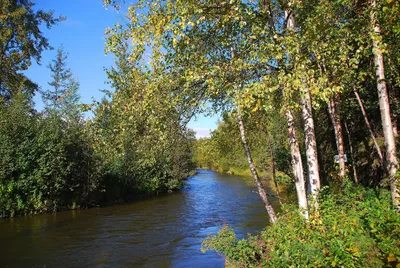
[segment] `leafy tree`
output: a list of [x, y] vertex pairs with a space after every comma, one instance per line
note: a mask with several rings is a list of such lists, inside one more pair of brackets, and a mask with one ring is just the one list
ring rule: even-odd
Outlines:
[[392, 197], [393, 204], [400, 210], [400, 193], [399, 195], [397, 172], [399, 166], [396, 149], [395, 136], [393, 129], [387, 85], [385, 75], [385, 68], [383, 52], [382, 51], [384, 44], [381, 39], [381, 24], [376, 13], [377, 1], [373, 0], [370, 3], [371, 7], [370, 14], [372, 32], [371, 30], [372, 50], [374, 57], [374, 63], [378, 95], [379, 105], [381, 113], [382, 127], [385, 140], [387, 168], [389, 174], [389, 178]]
[[0, 111], [0, 134], [1, 138], [0, 147], [0, 206], [1, 216], [12, 216], [22, 211], [29, 212], [32, 207], [40, 207], [40, 194], [35, 187], [35, 181], [31, 173], [35, 169], [36, 147], [34, 142], [36, 133], [37, 122], [31, 113], [29, 98], [21, 92], [15, 95], [13, 99], [9, 102], [7, 106], [1, 106]]
[[105, 198], [113, 200], [118, 196], [126, 198], [135, 194], [155, 193], [179, 188], [185, 178], [189, 175], [193, 168], [191, 153], [194, 134], [186, 129], [175, 106], [169, 91], [171, 87], [169, 74], [163, 72], [157, 73], [151, 73], [143, 68], [139, 68], [130, 60], [132, 56], [129, 51], [126, 43], [111, 36], [107, 42], [115, 42], [111, 50], [117, 57], [117, 66], [107, 71], [111, 84], [116, 92], [107, 94], [110, 99], [105, 99], [95, 108], [95, 117], [91, 125], [95, 139], [95, 148], [98, 154], [103, 160], [103, 186], [105, 190]]
[[0, 96], [7, 102], [16, 94], [18, 94], [18, 89], [22, 86], [25, 92], [32, 96], [38, 88], [36, 84], [25, 77], [25, 75], [21, 72], [27, 70], [33, 60], [40, 64], [41, 54], [43, 51], [51, 48], [47, 40], [40, 29], [43, 23], [48, 29], [64, 19], [63, 17], [55, 18], [52, 12], [48, 12], [41, 10], [34, 11], [34, 3], [29, 0], [5, 0], [0, 2]]

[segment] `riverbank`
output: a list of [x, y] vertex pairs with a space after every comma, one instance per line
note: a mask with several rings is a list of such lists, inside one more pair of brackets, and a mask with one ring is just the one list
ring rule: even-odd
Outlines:
[[[277, 182], [279, 190], [278, 188], [277, 190], [271, 172], [263, 170], [258, 172], [262, 183], [265, 187], [271, 190], [272, 192], [277, 193], [277, 192], [285, 194], [287, 193], [291, 193], [293, 186], [292, 179], [286, 174], [280, 171], [276, 171]], [[250, 185], [254, 185], [254, 181], [253, 176], [249, 168], [243, 168], [243, 169], [232, 167], [227, 170], [225, 169], [217, 169], [203, 168], [206, 169], [211, 170], [215, 172], [242, 177], [244, 181]]]
[[[17, 268], [22, 267], [173, 267], [210, 267], [223, 268], [225, 259], [214, 252], [208, 252], [204, 254], [200, 251], [201, 242], [209, 234], [215, 234], [225, 223], [234, 228], [238, 237], [245, 238], [248, 233], [254, 234], [262, 230], [268, 222], [268, 217], [257, 193], [242, 178], [200, 169], [196, 175], [188, 179], [181, 189], [171, 194], [163, 194], [155, 197], [117, 205], [90, 209], [59, 212], [55, 215], [49, 214], [18, 217], [0, 221], [0, 266]], [[279, 208], [279, 203], [273, 200], [273, 205]]]
[[169, 189], [165, 188], [159, 189], [153, 192], [125, 192], [120, 189], [110, 189], [108, 194], [106, 191], [96, 193], [92, 200], [99, 200], [96, 202], [91, 202], [79, 204], [75, 202], [68, 204], [54, 207], [54, 205], [43, 206], [41, 210], [39, 209], [33, 210], [26, 213], [8, 214], [4, 213], [0, 213], [0, 220], [3, 219], [12, 218], [30, 215], [50, 214], [54, 214], [58, 212], [68, 211], [85, 210], [93, 208], [106, 207], [120, 204], [136, 202], [137, 201], [144, 200], [158, 196], [166, 195], [180, 190], [183, 186], [185, 182], [191, 177], [197, 175], [197, 170], [195, 169], [188, 173], [188, 175], [181, 183], [180, 187], [176, 188]]
[[297, 212], [298, 208], [294, 205], [285, 205], [277, 222], [256, 235], [252, 236], [245, 240], [238, 238], [233, 230], [226, 225], [219, 231], [218, 235], [208, 237], [203, 244], [203, 250], [211, 249], [223, 254], [227, 258], [226, 267], [376, 267], [398, 267], [400, 263], [400, 216], [392, 206], [390, 192], [384, 189], [368, 189], [348, 183], [343, 191], [335, 191], [326, 189], [320, 194], [318, 213], [310, 212], [310, 217], [307, 221]]

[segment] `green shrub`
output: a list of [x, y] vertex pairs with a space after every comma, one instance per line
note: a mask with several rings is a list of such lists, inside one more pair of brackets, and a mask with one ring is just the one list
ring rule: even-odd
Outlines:
[[10, 216], [66, 209], [71, 207], [84, 206], [89, 202], [90, 194], [97, 186], [95, 167], [95, 161], [89, 139], [84, 132], [83, 125], [77, 124], [70, 126], [58, 115], [54, 113], [42, 114], [36, 114], [31, 111], [29, 103], [23, 95], [11, 101], [9, 105], [0, 108], [0, 170], [0, 217]]
[[377, 191], [370, 189], [364, 189], [348, 184], [343, 192], [336, 192], [326, 189], [321, 193], [318, 212], [311, 215], [308, 221], [301, 217], [294, 206], [284, 206], [278, 221], [275, 225], [269, 226], [257, 236], [251, 236], [247, 239], [238, 240], [232, 229], [226, 226], [215, 236], [209, 236], [203, 243], [203, 250], [214, 250], [225, 255], [231, 264], [233, 263], [235, 267], [396, 267], [400, 262], [400, 216], [392, 207], [389, 193], [383, 190]]

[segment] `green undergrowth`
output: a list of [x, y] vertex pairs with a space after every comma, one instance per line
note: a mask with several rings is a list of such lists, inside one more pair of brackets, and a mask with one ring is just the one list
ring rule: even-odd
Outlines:
[[309, 221], [304, 220], [299, 214], [295, 206], [291, 205], [284, 206], [275, 225], [269, 226], [256, 236], [250, 236], [246, 239], [238, 240], [233, 230], [228, 226], [224, 226], [216, 236], [210, 236], [203, 241], [203, 251], [213, 250], [223, 254], [227, 258], [226, 266], [233, 267], [400, 267], [400, 215], [392, 208], [390, 194], [384, 190], [364, 189], [360, 187], [348, 184], [343, 191], [338, 192], [327, 188], [320, 194], [318, 212], [312, 212]]

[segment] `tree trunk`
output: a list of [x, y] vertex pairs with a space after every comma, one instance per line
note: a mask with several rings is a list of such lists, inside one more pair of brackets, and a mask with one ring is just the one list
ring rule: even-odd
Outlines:
[[[295, 128], [295, 124], [294, 120], [293, 115], [288, 108], [286, 111], [286, 116], [288, 120], [288, 136], [291, 153], [292, 161], [292, 165], [295, 183], [297, 193], [298, 197], [299, 206], [300, 210], [307, 220], [309, 215], [308, 212], [307, 193], [305, 184], [303, 168], [299, 145], [297, 142]], [[285, 17], [287, 21], [287, 28], [295, 28], [295, 24], [293, 14], [285, 9]]]
[[312, 114], [312, 110], [311, 99], [310, 94], [308, 88], [304, 88], [302, 91], [301, 103], [302, 109], [302, 116], [304, 123], [305, 142], [307, 159], [308, 173], [308, 178], [310, 187], [310, 191], [313, 196], [315, 201], [320, 189], [320, 185], [319, 168], [317, 154], [317, 146], [315, 133], [314, 122]]
[[364, 120], [367, 126], [370, 133], [370, 135], [374, 143], [375, 147], [375, 148], [382, 163], [383, 163], [383, 155], [380, 148], [375, 136], [374, 132], [373, 132], [367, 115], [361, 98], [360, 97], [358, 92], [356, 86], [354, 86], [353, 90], [358, 102], [364, 118]]
[[357, 184], [359, 183], [357, 173], [355, 162], [354, 151], [352, 146], [352, 142], [350, 133], [348, 128], [346, 122], [344, 123], [348, 138], [350, 151], [352, 162], [353, 174], [355, 183]]
[[267, 139], [268, 144], [271, 157], [271, 163], [272, 175], [274, 183], [276, 190], [277, 195], [279, 199], [280, 205], [282, 205], [279, 189], [276, 177], [276, 176], [275, 157], [271, 141], [269, 133], [266, 127], [265, 126], [264, 132], [266, 133]]
[[343, 134], [338, 106], [336, 104], [335, 96], [332, 96], [329, 103], [328, 108], [329, 113], [334, 129], [337, 148], [339, 159], [339, 175], [343, 181], [346, 172], [345, 167], [345, 158], [344, 141]]
[[[302, 110], [302, 116], [304, 121], [305, 141], [307, 158], [308, 174], [308, 179], [310, 187], [310, 191], [314, 197], [319, 192], [320, 186], [319, 169], [317, 155], [315, 131], [314, 130], [314, 123], [312, 115], [312, 111], [310, 94], [307, 86], [305, 81], [303, 81], [303, 87], [301, 100]], [[286, 10], [285, 11], [285, 17], [287, 21], [287, 28], [295, 28], [295, 23], [294, 18], [292, 13]], [[300, 53], [300, 47], [299, 50]]]
[[240, 108], [238, 108], [238, 120], [241, 139], [247, 158], [251, 172], [255, 181], [258, 191], [259, 194], [264, 203], [266, 209], [272, 223], [275, 223], [277, 219], [276, 213], [269, 200], [261, 182], [257, 171], [253, 162], [249, 147], [248, 146], [246, 138], [244, 125], [242, 117], [240, 112]]
[[400, 210], [399, 201], [400, 196], [397, 190], [397, 182], [396, 173], [398, 168], [398, 164], [396, 156], [396, 147], [391, 119], [389, 100], [384, 71], [384, 61], [381, 49], [380, 34], [381, 34], [380, 25], [375, 11], [376, 5], [376, 0], [372, 0], [371, 5], [372, 9], [370, 14], [371, 18], [371, 25], [373, 29], [372, 36], [374, 62], [376, 74], [379, 103], [382, 121], [382, 125], [384, 134], [386, 150], [386, 159], [387, 169], [389, 173], [389, 177], [392, 199], [393, 205]]
[[400, 90], [392, 90], [392, 92], [389, 92], [389, 103], [391, 103], [392, 113], [392, 117], [393, 131], [395, 140], [395, 142], [398, 137], [398, 107], [400, 102], [399, 93]]
[[286, 110], [285, 114], [287, 118], [288, 122], [288, 139], [290, 148], [291, 156], [291, 160], [294, 178], [295, 185], [298, 199], [299, 208], [303, 216], [308, 220], [308, 207], [304, 175], [302, 162], [299, 145], [297, 141], [296, 135], [295, 124], [293, 116], [290, 110]]

